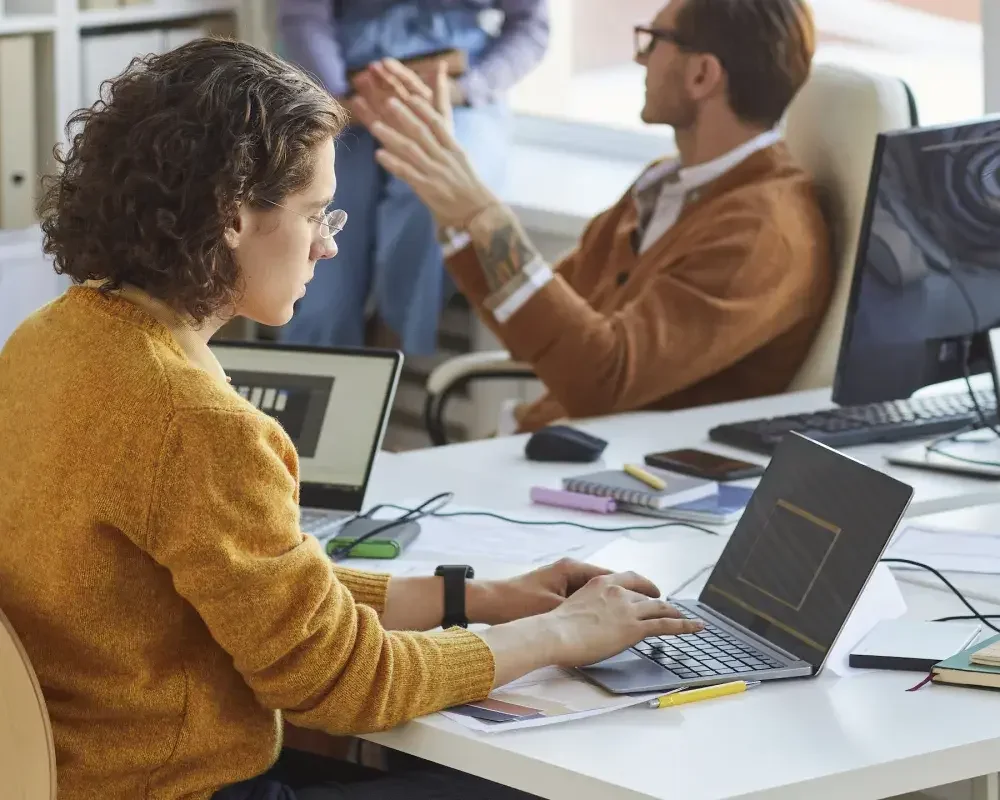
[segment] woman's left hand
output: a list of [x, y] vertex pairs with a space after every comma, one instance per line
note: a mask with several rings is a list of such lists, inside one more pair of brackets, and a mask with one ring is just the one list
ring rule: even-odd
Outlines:
[[[476, 581], [471, 584], [477, 588], [467, 595], [467, 615], [470, 621], [494, 625], [548, 612], [559, 606], [564, 600], [596, 577], [611, 574], [609, 570], [569, 559], [563, 559], [555, 563], [511, 579], [500, 581]], [[658, 596], [660, 592], [653, 584], [649, 584], [647, 594]]]
[[359, 96], [356, 106], [362, 121], [383, 146], [376, 154], [376, 159], [388, 171], [408, 184], [432, 212], [441, 226], [463, 227], [480, 212], [499, 201], [477, 176], [465, 153], [454, 137], [451, 96], [446, 68], [443, 62], [438, 65], [431, 101], [420, 87], [426, 85], [415, 73], [397, 62], [387, 61], [371, 69], [371, 80], [358, 85]]

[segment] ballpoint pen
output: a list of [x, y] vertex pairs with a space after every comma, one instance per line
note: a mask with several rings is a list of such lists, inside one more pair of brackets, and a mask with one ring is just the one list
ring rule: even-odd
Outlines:
[[648, 701], [649, 708], [661, 708], [672, 707], [714, 698], [740, 693], [760, 685], [760, 681], [749, 681], [738, 680], [731, 682], [686, 690], [668, 694]]

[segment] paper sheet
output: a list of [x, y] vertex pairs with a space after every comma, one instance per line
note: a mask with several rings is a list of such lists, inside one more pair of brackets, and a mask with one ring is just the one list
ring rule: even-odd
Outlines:
[[[473, 565], [480, 561], [486, 560], [528, 565], [543, 565], [567, 556], [583, 561], [621, 535], [616, 533], [599, 533], [563, 526], [526, 526], [483, 517], [425, 517], [419, 520], [420, 533], [403, 554], [403, 559], [441, 563], [469, 563]], [[396, 516], [397, 512], [389, 512], [377, 518]], [[449, 508], [448, 511], [463, 510]]]
[[570, 672], [555, 666], [536, 671], [493, 692], [486, 700], [440, 712], [446, 717], [470, 729], [483, 733], [494, 733], [536, 727], [590, 717], [637, 705], [658, 696], [654, 694], [624, 696], [610, 694]]
[[[923, 563], [943, 572], [1000, 574], [1000, 534], [991, 532], [979, 532], [937, 528], [912, 524], [906, 526], [893, 540], [886, 552], [886, 558], [903, 558]], [[920, 569], [904, 565], [894, 564], [892, 569]]]

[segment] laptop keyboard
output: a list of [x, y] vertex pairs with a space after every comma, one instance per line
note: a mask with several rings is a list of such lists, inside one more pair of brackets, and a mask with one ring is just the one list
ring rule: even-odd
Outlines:
[[[690, 679], [737, 673], [746, 673], [782, 667], [782, 663], [756, 649], [752, 646], [705, 620], [705, 629], [699, 633], [660, 637], [649, 637], [631, 649], [652, 660], [682, 679]], [[677, 607], [686, 618], [693, 619], [697, 618], [686, 609]]]
[[333, 533], [342, 526], [349, 515], [333, 515], [327, 511], [303, 508], [300, 512], [300, 530], [304, 533], [320, 538]]

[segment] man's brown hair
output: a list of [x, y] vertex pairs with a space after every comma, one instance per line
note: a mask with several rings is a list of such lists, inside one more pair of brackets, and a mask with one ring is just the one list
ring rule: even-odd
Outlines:
[[711, 54], [718, 58], [727, 74], [729, 103], [735, 114], [745, 122], [771, 127], [779, 121], [795, 95], [808, 77], [816, 42], [815, 28], [811, 11], [804, 0], [685, 0], [676, 17], [677, 34], [683, 49]]
[[66, 130], [74, 133], [68, 153], [56, 155], [63, 169], [48, 180], [40, 207], [45, 251], [54, 256], [57, 271], [79, 283], [97, 279], [109, 290], [130, 283], [199, 322], [216, 312], [231, 307], [243, 289], [240, 270], [223, 236], [243, 205], [260, 209], [308, 186], [312, 181], [316, 145], [339, 134], [348, 119], [345, 111], [319, 84], [276, 56], [240, 42], [223, 39], [200, 39], [167, 53], [135, 60], [122, 75], [103, 86], [103, 99], [72, 115]]

